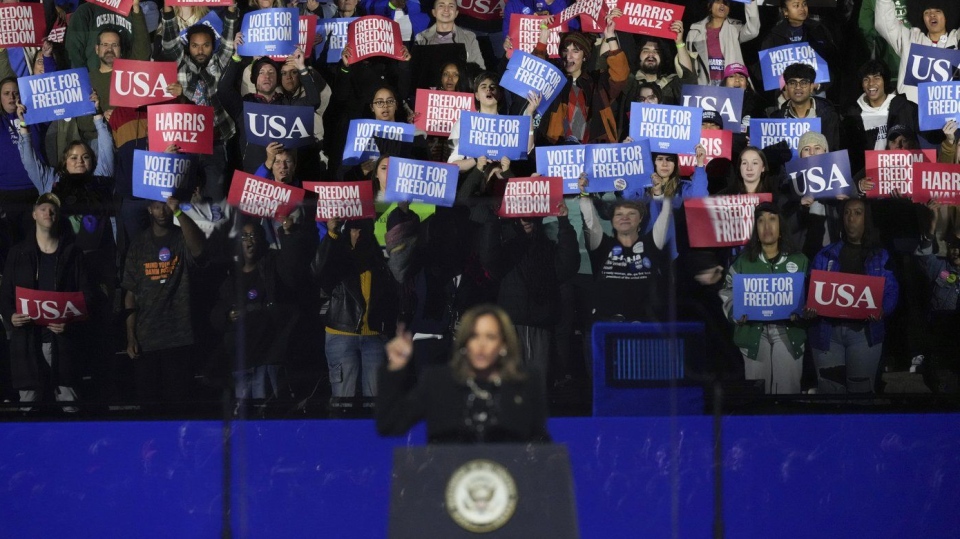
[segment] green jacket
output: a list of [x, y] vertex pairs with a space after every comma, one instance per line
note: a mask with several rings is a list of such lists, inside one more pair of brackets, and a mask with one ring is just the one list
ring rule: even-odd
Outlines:
[[[720, 292], [724, 310], [729, 321], [736, 323], [732, 317], [733, 307], [733, 288], [734, 274], [755, 274], [808, 273], [809, 260], [801, 253], [781, 255], [774, 261], [768, 261], [761, 252], [756, 261], [751, 261], [744, 252], [736, 259], [727, 272], [724, 288]], [[760, 340], [765, 322], [751, 321], [741, 325], [736, 325], [734, 331], [734, 342], [746, 357], [755, 360], [758, 354]], [[786, 328], [792, 354], [795, 359], [803, 355], [806, 339], [806, 331], [801, 322], [782, 321], [778, 323]]]
[[107, 9], [91, 3], [85, 3], [80, 5], [70, 18], [65, 36], [64, 46], [67, 52], [71, 68], [87, 67], [90, 71], [99, 70], [100, 61], [96, 54], [95, 49], [101, 31], [108, 28], [116, 31], [120, 34], [123, 53], [120, 58], [145, 61], [150, 59], [150, 37], [143, 12], [135, 13], [131, 10], [129, 17], [125, 17]]

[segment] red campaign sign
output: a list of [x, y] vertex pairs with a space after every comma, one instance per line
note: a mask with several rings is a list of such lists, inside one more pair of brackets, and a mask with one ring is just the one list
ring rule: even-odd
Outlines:
[[133, 0], [86, 0], [90, 3], [97, 5], [124, 16], [124, 17], [128, 17], [132, 8]]
[[[730, 159], [732, 155], [732, 132], [723, 130], [701, 130], [701, 143], [704, 147], [707, 155], [705, 159], [705, 164], [718, 157], [723, 158]], [[687, 177], [691, 176], [694, 172], [696, 161], [695, 155], [687, 154], [678, 154], [679, 166], [679, 175]]]
[[243, 172], [238, 170], [234, 173], [227, 201], [231, 205], [237, 207], [240, 212], [250, 216], [270, 218], [275, 220], [285, 218], [303, 201], [305, 190]]
[[607, 0], [578, 0], [554, 16], [554, 25], [561, 25], [579, 16], [584, 15], [594, 20], [602, 20], [606, 18], [607, 4]]
[[17, 286], [15, 290], [16, 314], [27, 314], [37, 325], [47, 325], [87, 319], [88, 312], [84, 297], [82, 292], [60, 292], [35, 290]]
[[230, 7], [236, 0], [165, 0], [163, 5], [178, 6], [203, 6], [212, 7], [219, 6]]
[[885, 278], [844, 273], [813, 270], [810, 277], [807, 296], [807, 308], [815, 309], [818, 316], [834, 318], [865, 320], [872, 315], [878, 316], [882, 315]]
[[874, 188], [864, 194], [869, 198], [883, 198], [891, 196], [895, 190], [904, 196], [912, 196], [913, 190], [913, 162], [936, 162], [936, 149], [924, 149], [922, 150], [869, 150], [865, 152], [865, 176], [873, 180]]
[[110, 101], [111, 107], [126, 107], [137, 108], [141, 106], [173, 100], [175, 96], [166, 90], [167, 86], [178, 82], [176, 62], [158, 62], [116, 59], [114, 63], [111, 79]]
[[0, 48], [21, 47], [30, 46], [41, 47], [47, 31], [43, 5], [38, 4], [14, 3], [12, 4], [0, 4]]
[[942, 164], [934, 162], [915, 162], [913, 166], [913, 201], [919, 203], [925, 203], [935, 198], [941, 203], [951, 205], [960, 205], [960, 164]]
[[559, 177], [540, 177], [511, 178], [507, 181], [502, 201], [498, 211], [499, 217], [512, 218], [554, 216], [559, 214], [559, 207], [563, 202], [563, 179]]
[[65, 38], [66, 24], [62, 23], [58, 20], [53, 29], [49, 33], [47, 37], [48, 40], [53, 43], [63, 43]]
[[417, 89], [415, 107], [416, 115], [415, 126], [429, 135], [449, 137], [454, 123], [459, 119], [461, 110], [475, 111], [475, 99], [474, 94], [462, 92], [451, 92], [439, 90], [433, 90]]
[[371, 15], [358, 18], [348, 25], [347, 46], [349, 46], [352, 52], [351, 62], [357, 62], [370, 57], [382, 56], [399, 60], [403, 58], [401, 53], [403, 45], [399, 23], [385, 17]]
[[318, 197], [317, 204], [316, 221], [326, 221], [332, 219], [355, 219], [376, 218], [372, 182], [367, 180], [354, 182], [303, 182], [304, 190], [317, 193]]
[[503, 18], [504, 0], [457, 0], [459, 14], [476, 19], [490, 21], [495, 20], [499, 20]]
[[[598, 18], [594, 18], [587, 13], [581, 13], [580, 15], [581, 31], [588, 33], [604, 33], [605, 22], [602, 25], [599, 21], [605, 21], [606, 17], [608, 11], [617, 8], [617, 0], [606, 0], [606, 9], [602, 9], [598, 14]], [[603, 17], [599, 17], [599, 13], [602, 13]]]
[[170, 144], [177, 145], [182, 153], [205, 154], [209, 155], [213, 153], [214, 114], [211, 106], [186, 105], [154, 105], [147, 108], [149, 152], [164, 152]]
[[617, 5], [624, 14], [616, 20], [615, 26], [618, 31], [670, 39], [676, 39], [676, 33], [670, 29], [672, 22], [681, 20], [685, 7], [674, 4], [644, 0], [618, 0]]
[[[533, 51], [539, 41], [541, 22], [549, 18], [545, 16], [513, 14], [510, 23], [509, 36], [514, 49], [529, 53]], [[569, 25], [565, 23], [551, 28], [547, 46], [547, 53], [550, 58], [559, 58], [559, 51], [560, 33], [567, 31]], [[512, 57], [512, 50], [507, 53], [508, 58]]]
[[[299, 18], [299, 40], [298, 45], [301, 51], [304, 51], [305, 57], [309, 58], [312, 55], [313, 45], [316, 35], [316, 31], [318, 16], [314, 15], [301, 15]], [[286, 61], [289, 56], [268, 56], [274, 61], [282, 63]]]
[[729, 247], [746, 245], [751, 235], [754, 221], [754, 209], [760, 202], [772, 202], [772, 194], [768, 193], [713, 196], [697, 199], [688, 199], [684, 203], [690, 246], [695, 248], [706, 247]]

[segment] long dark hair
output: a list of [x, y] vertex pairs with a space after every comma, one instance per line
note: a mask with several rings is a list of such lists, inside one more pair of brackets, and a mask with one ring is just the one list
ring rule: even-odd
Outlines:
[[442, 85], [443, 73], [447, 67], [452, 65], [457, 69], [459, 74], [458, 79], [453, 91], [460, 92], [471, 93], [469, 76], [465, 67], [460, 62], [451, 61], [442, 63], [439, 71], [437, 73], [436, 88], [442, 89]]
[[755, 215], [750, 239], [743, 252], [751, 262], [757, 261], [761, 253], [763, 253], [763, 246], [761, 245], [757, 228], [757, 222], [760, 216], [764, 213], [772, 213], [777, 215], [780, 234], [778, 240], [778, 249], [781, 255], [787, 255], [796, 252], [796, 248], [794, 245], [787, 228], [788, 224], [779, 210], [773, 211], [767, 211], [761, 208]]
[[66, 169], [66, 165], [67, 157], [70, 151], [77, 146], [84, 146], [91, 157], [91, 165], [86, 175], [88, 176], [92, 176], [97, 166], [97, 155], [86, 142], [79, 140], [72, 140], [67, 146], [63, 152], [55, 169], [55, 174], [59, 177], [63, 177], [69, 174]]
[[366, 114], [369, 119], [374, 117], [373, 105], [372, 104], [377, 93], [381, 90], [386, 90], [390, 91], [396, 101], [396, 109], [394, 121], [398, 123], [407, 123], [408, 119], [407, 111], [403, 101], [399, 95], [398, 91], [391, 85], [384, 84], [376, 87], [368, 94], [366, 101], [368, 110]]

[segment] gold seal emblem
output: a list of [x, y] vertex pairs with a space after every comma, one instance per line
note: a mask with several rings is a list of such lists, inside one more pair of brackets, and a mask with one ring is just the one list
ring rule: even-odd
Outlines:
[[494, 531], [506, 524], [515, 512], [518, 496], [515, 482], [506, 468], [495, 462], [483, 459], [477, 459], [465, 463], [454, 472], [447, 484], [446, 493], [446, 509], [453, 520], [461, 527], [471, 532], [482, 533]]

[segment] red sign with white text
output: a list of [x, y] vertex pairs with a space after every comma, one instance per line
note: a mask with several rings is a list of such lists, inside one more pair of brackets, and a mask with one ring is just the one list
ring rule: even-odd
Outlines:
[[16, 314], [27, 314], [37, 325], [46, 325], [63, 323], [87, 318], [88, 312], [84, 297], [82, 292], [60, 292], [35, 290], [17, 286], [15, 290]]
[[760, 202], [772, 202], [772, 194], [768, 193], [714, 196], [684, 201], [690, 247], [728, 247], [745, 245], [751, 236], [754, 220], [754, 209]]
[[617, 6], [624, 14], [615, 21], [615, 26], [618, 31], [670, 39], [676, 39], [677, 34], [670, 29], [672, 22], [681, 20], [684, 10], [683, 6], [667, 3], [644, 0], [618, 0]]
[[114, 63], [111, 79], [110, 101], [111, 107], [129, 107], [134, 108], [175, 99], [174, 95], [167, 91], [167, 86], [178, 82], [176, 62], [157, 62], [117, 59]]
[[286, 217], [302, 202], [305, 194], [304, 190], [237, 170], [234, 174], [227, 201], [231, 205], [237, 207], [240, 212], [251, 216], [268, 218], [276, 220]]
[[41, 47], [47, 32], [43, 5], [39, 4], [16, 3], [8, 4], [0, 4], [0, 48], [21, 47]]
[[455, 122], [459, 119], [461, 111], [475, 111], [475, 99], [474, 94], [463, 92], [450, 92], [439, 90], [416, 89], [416, 97], [415, 110], [418, 114], [415, 120], [415, 126], [430, 135], [448, 137]]
[[[730, 159], [732, 155], [732, 132], [723, 130], [701, 130], [701, 145], [703, 145], [706, 151], [705, 164], [718, 157], [723, 158]], [[687, 154], [678, 154], [679, 168], [679, 175], [687, 177], [693, 175], [696, 162], [695, 155]]]
[[369, 180], [353, 182], [303, 182], [304, 190], [317, 193], [318, 197], [317, 204], [316, 221], [326, 221], [332, 219], [357, 219], [372, 218], [376, 216], [373, 193], [373, 184]]
[[554, 25], [561, 25], [579, 16], [585, 15], [591, 19], [599, 21], [605, 19], [606, 15], [608, 2], [605, 0], [579, 0], [570, 5], [559, 13], [553, 16]]
[[563, 201], [563, 179], [559, 177], [541, 177], [511, 178], [507, 181], [502, 201], [497, 214], [501, 217], [510, 218], [551, 216], [559, 214], [559, 208]]
[[401, 60], [403, 46], [400, 28], [398, 23], [385, 17], [372, 15], [358, 18], [348, 25], [347, 46], [352, 50], [351, 62], [357, 62], [370, 57], [381, 56]]
[[941, 203], [951, 205], [960, 205], [960, 164], [944, 164], [933, 162], [915, 162], [913, 166], [913, 201], [919, 203], [925, 203], [934, 198]]
[[883, 296], [886, 278], [817, 270], [813, 270], [810, 275], [807, 297], [807, 308], [815, 309], [818, 316], [859, 320], [865, 320], [872, 315], [881, 316], [883, 312]]
[[[531, 53], [538, 43], [540, 34], [540, 23], [550, 18], [545, 16], [513, 14], [510, 21], [509, 36], [514, 49], [529, 53]], [[547, 46], [547, 53], [550, 58], [559, 58], [559, 51], [560, 33], [567, 31], [569, 25], [565, 23], [551, 28]], [[512, 50], [509, 50], [507, 56], [512, 58]]]
[[149, 152], [164, 152], [171, 144], [179, 147], [181, 153], [208, 154], [213, 154], [214, 112], [211, 106], [185, 105], [154, 105], [147, 108]]
[[466, 16], [480, 20], [499, 20], [503, 18], [504, 0], [457, 0], [460, 15]]
[[869, 198], [883, 198], [891, 196], [895, 191], [904, 196], [911, 196], [913, 192], [913, 162], [937, 162], [936, 149], [924, 149], [922, 150], [887, 150], [883, 151], [869, 150], [865, 152], [865, 176], [874, 182], [874, 188], [864, 194]]
[[132, 8], [133, 0], [86, 0], [90, 3], [97, 5], [124, 16], [124, 17], [128, 17]]
[[[300, 15], [298, 25], [299, 33], [299, 40], [298, 45], [300, 50], [304, 52], [305, 57], [309, 58], [312, 52], [316, 35], [316, 30], [318, 18], [316, 15]], [[286, 61], [289, 56], [269, 56], [273, 60], [282, 63]]]

